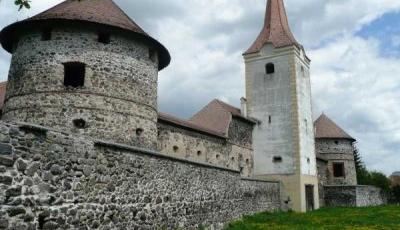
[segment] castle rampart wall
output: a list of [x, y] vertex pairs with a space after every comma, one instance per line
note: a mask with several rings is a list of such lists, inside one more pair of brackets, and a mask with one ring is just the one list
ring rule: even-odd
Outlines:
[[207, 163], [240, 171], [242, 176], [249, 177], [252, 175], [253, 169], [253, 151], [249, 142], [251, 138], [251, 128], [249, 132], [244, 125], [239, 122], [232, 122], [232, 133], [233, 137], [229, 138], [217, 137], [190, 130], [185, 129], [179, 126], [161, 122], [158, 122], [158, 150], [165, 154], [175, 156]]
[[175, 229], [179, 227], [186, 229], [197, 229], [199, 224], [220, 228], [222, 224], [246, 214], [262, 211], [280, 209], [280, 183], [253, 180], [241, 178], [239, 171], [216, 166], [123, 145], [60, 132], [29, 124], [12, 124], [0, 122], [0, 228], [11, 229], [142, 229]]

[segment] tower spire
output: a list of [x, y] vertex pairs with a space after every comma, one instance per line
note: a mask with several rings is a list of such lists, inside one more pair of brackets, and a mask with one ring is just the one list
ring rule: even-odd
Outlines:
[[290, 29], [284, 5], [283, 0], [268, 0], [266, 11], [264, 26], [258, 37], [248, 50], [243, 54], [247, 54], [254, 53], [260, 51], [263, 46], [267, 43], [271, 43], [275, 47], [277, 48], [294, 45], [302, 49], [302, 46], [297, 42], [292, 33]]

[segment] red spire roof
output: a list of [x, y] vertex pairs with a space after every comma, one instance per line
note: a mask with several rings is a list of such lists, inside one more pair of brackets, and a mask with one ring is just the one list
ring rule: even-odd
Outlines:
[[27, 19], [10, 25], [1, 31], [1, 42], [3, 46], [7, 51], [11, 51], [13, 38], [17, 35], [20, 27], [32, 25], [32, 23], [65, 21], [76, 21], [86, 23], [93, 23], [105, 26], [109, 26], [123, 30], [125, 32], [135, 33], [146, 40], [158, 50], [160, 63], [159, 69], [166, 67], [170, 61], [170, 56], [166, 48], [161, 44], [150, 36], [128, 16], [111, 0], [67, 0], [39, 14]]
[[255, 41], [251, 46], [244, 54], [248, 54], [253, 53], [260, 51], [263, 46], [267, 43], [272, 43], [273, 46], [277, 48], [294, 45], [302, 49], [302, 46], [297, 42], [292, 33], [289, 26], [287, 17], [284, 5], [283, 0], [268, 0], [264, 25], [264, 27]]
[[323, 114], [315, 121], [314, 125], [316, 130], [315, 137], [316, 138], [324, 138], [331, 139], [329, 138], [348, 139], [353, 141], [357, 141], [355, 139], [348, 134], [341, 128], [329, 118], [324, 114]]

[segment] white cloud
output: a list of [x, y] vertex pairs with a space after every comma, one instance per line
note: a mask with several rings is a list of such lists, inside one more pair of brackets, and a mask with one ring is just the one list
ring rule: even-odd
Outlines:
[[400, 85], [399, 81], [400, 65], [400, 59], [379, 57], [379, 41], [373, 40], [366, 40], [352, 36], [348, 36], [331, 43], [327, 46], [309, 53], [314, 60], [312, 64], [313, 73], [312, 77], [314, 106], [315, 111], [323, 111], [333, 118], [358, 140], [367, 165], [372, 168], [382, 170], [389, 174], [398, 169], [398, 165], [396, 149], [400, 149], [400, 113]]
[[[394, 164], [400, 139], [399, 107], [399, 84], [395, 74], [400, 73], [400, 60], [379, 57], [379, 41], [359, 38], [354, 35], [361, 28], [386, 13], [400, 10], [400, 0], [337, 0], [333, 1], [309, 0], [285, 0], [292, 28], [298, 40], [305, 45], [312, 60], [312, 76], [315, 113], [323, 110], [358, 139], [365, 160], [371, 168], [383, 170], [387, 173], [398, 169]], [[181, 116], [188, 117], [212, 99], [217, 97], [235, 105], [239, 105], [239, 98], [244, 95], [244, 67], [241, 53], [245, 51], [260, 31], [263, 21], [266, 0], [147, 0], [139, 1], [117, 0], [115, 1], [145, 30], [163, 43], [171, 52], [172, 64], [160, 73], [159, 93], [161, 110]], [[33, 0], [33, 10], [18, 12], [12, 0], [2, 0], [0, 4], [0, 27], [37, 13], [62, 0]], [[0, 78], [5, 79], [7, 72], [10, 56], [0, 50]], [[392, 44], [399, 44], [399, 38], [393, 37]]]

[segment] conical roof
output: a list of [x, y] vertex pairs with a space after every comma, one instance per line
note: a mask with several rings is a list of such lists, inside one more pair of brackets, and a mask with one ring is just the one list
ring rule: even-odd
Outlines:
[[316, 138], [325, 138], [344, 139], [348, 139], [354, 141], [356, 140], [348, 134], [340, 127], [328, 117], [324, 114], [323, 114], [315, 121], [314, 125], [316, 130], [315, 137]]
[[32, 23], [66, 21], [77, 21], [83, 23], [92, 23], [105, 26], [110, 26], [124, 31], [125, 32], [133, 33], [147, 41], [156, 48], [159, 54], [159, 69], [166, 67], [170, 61], [170, 56], [168, 50], [160, 43], [151, 37], [130, 18], [111, 0], [67, 0], [45, 11], [25, 20], [12, 24], [2, 30], [0, 35], [2, 47], [11, 53], [12, 47], [12, 43], [18, 35], [18, 32], [22, 27], [32, 25]]
[[255, 41], [251, 46], [244, 54], [248, 54], [252, 53], [259, 52], [265, 44], [270, 43], [277, 48], [289, 46], [294, 45], [303, 50], [303, 48], [296, 40], [293, 35], [290, 29], [284, 5], [283, 0], [268, 0], [265, 18], [264, 26], [262, 30]]

